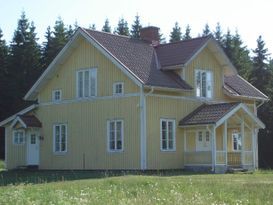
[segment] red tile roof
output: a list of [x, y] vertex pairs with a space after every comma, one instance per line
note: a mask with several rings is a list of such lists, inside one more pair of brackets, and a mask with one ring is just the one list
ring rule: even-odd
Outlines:
[[18, 117], [24, 122], [27, 127], [35, 127], [39, 128], [42, 127], [42, 124], [36, 116], [32, 115], [19, 115]]
[[268, 97], [266, 96], [256, 88], [240, 76], [238, 75], [233, 75], [231, 76], [225, 76], [224, 81], [225, 85], [225, 89], [227, 92], [233, 96], [244, 96], [258, 98], [268, 99]]
[[179, 122], [179, 125], [182, 126], [194, 125], [213, 124], [215, 123], [223, 117], [238, 105], [241, 103], [236, 102], [234, 103], [228, 103], [212, 104], [210, 105], [204, 104], [199, 107], [184, 118]]
[[178, 65], [182, 65], [188, 62], [197, 51], [212, 37], [210, 36], [206, 36], [208, 37], [202, 37], [186, 40], [173, 43], [163, 44], [161, 44], [155, 47], [158, 57], [160, 64], [162, 67]]
[[[196, 53], [200, 49], [204, 46], [209, 39], [213, 38], [212, 36], [202, 37], [177, 42], [173, 43], [163, 44], [157, 46], [153, 46], [146, 41], [118, 35], [86, 29], [83, 29], [87, 34], [107, 51], [111, 55], [123, 64], [128, 70], [130, 72], [143, 82], [144, 85], [188, 90], [192, 90], [193, 88], [175, 72], [171, 70], [164, 70], [164, 67], [182, 65], [188, 62]], [[247, 96], [257, 98], [262, 98], [267, 99], [267, 97], [238, 75], [225, 77], [225, 88], [231, 95], [242, 96]]]
[[85, 29], [86, 32], [91, 36], [112, 55], [120, 61], [134, 74], [140, 79], [142, 80], [145, 85], [152, 86], [164, 87], [180, 89], [189, 90], [193, 88], [185, 82], [180, 76], [173, 72], [166, 72], [161, 70], [158, 66], [157, 54], [153, 46], [146, 42], [142, 40], [134, 39], [124, 36], [117, 35]]

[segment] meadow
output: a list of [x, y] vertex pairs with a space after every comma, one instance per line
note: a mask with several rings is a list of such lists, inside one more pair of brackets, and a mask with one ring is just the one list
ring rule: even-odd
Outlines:
[[105, 172], [83, 171], [6, 171], [2, 170], [0, 173], [0, 204], [103, 204], [180, 204], [243, 204], [273, 204], [273, 171], [258, 171], [254, 173], [238, 174], [197, 174], [180, 171], [158, 172]]

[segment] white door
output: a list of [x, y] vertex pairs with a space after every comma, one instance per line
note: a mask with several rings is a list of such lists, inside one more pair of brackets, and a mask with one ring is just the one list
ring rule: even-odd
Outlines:
[[30, 131], [29, 133], [28, 131], [27, 148], [27, 164], [30, 165], [39, 165], [39, 138], [37, 133], [35, 132]]
[[207, 131], [198, 131], [196, 137], [196, 151], [210, 151], [211, 149], [210, 133]]

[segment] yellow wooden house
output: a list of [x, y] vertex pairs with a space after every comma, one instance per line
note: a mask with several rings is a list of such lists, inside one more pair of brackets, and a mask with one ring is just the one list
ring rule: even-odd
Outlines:
[[258, 155], [257, 136], [259, 129], [264, 129], [264, 124], [257, 117], [257, 109], [269, 98], [237, 74], [236, 69], [212, 36], [202, 37], [173, 43], [159, 44], [158, 28], [151, 26], [141, 29], [141, 40], [87, 29], [79, 28], [71, 39], [52, 62], [24, 97], [24, 100], [37, 102], [0, 123], [5, 128], [6, 164], [7, 169], [13, 169], [22, 166], [36, 166], [40, 169], [107, 170], [142, 170], [183, 169], [208, 170], [214, 172], [224, 172], [230, 167], [240, 167], [246, 169], [255, 169], [258, 165]]

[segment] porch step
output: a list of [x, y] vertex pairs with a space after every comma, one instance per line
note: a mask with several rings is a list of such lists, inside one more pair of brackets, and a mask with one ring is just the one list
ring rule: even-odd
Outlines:
[[244, 173], [248, 171], [248, 170], [241, 167], [228, 167], [227, 172], [228, 173]]

